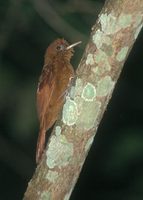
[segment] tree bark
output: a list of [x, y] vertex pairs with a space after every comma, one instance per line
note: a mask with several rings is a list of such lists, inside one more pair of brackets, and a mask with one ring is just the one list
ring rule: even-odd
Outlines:
[[68, 200], [78, 178], [88, 152], [91, 146], [98, 127], [113, 91], [113, 90], [121, 72], [123, 65], [142, 27], [143, 23], [143, 0], [137, 0], [131, 1], [129, 0], [107, 0], [96, 23], [92, 28], [90, 39], [77, 70], [77, 77], [69, 92], [62, 110], [61, 117], [56, 124], [48, 143], [41, 162], [38, 166], [31, 181], [29, 182], [27, 190], [24, 197], [24, 200], [36, 200], [40, 199], [42, 200], [46, 199], [57, 200]]

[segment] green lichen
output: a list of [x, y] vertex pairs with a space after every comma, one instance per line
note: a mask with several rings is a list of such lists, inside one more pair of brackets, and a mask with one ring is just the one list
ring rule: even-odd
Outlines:
[[112, 80], [110, 76], [106, 76], [104, 77], [98, 82], [97, 89], [97, 96], [105, 96], [109, 93], [110, 93], [114, 86], [114, 82]]
[[92, 38], [94, 43], [98, 49], [102, 47], [103, 44], [110, 45], [111, 45], [111, 41], [110, 37], [106, 36], [105, 33], [101, 32], [103, 31], [97, 30], [95, 34], [94, 34]]
[[102, 31], [107, 34], [113, 34], [115, 32], [117, 20], [115, 16], [114, 15], [110, 13], [111, 14], [104, 13], [106, 14], [102, 14], [99, 19], [99, 23], [100, 21]]
[[103, 44], [102, 47], [102, 49], [105, 50], [103, 51], [107, 53], [105, 54], [110, 57], [111, 57], [114, 51], [112, 45]]
[[126, 28], [131, 25], [132, 21], [132, 15], [130, 14], [122, 14], [118, 17], [114, 15], [116, 14], [112, 13], [109, 13], [111, 14], [104, 13], [106, 14], [102, 14], [99, 18], [99, 21], [101, 25], [101, 29], [104, 33], [110, 35], [108, 34], [113, 34], [117, 32], [121, 29]]
[[101, 74], [105, 72], [105, 71], [109, 71], [111, 68], [111, 67], [109, 63], [107, 54], [103, 51], [99, 49], [96, 54], [95, 57], [95, 61], [99, 66], [98, 67], [98, 71], [96, 71], [100, 74], [101, 72]]
[[72, 158], [73, 152], [73, 144], [67, 141], [66, 137], [63, 135], [59, 135], [57, 136], [52, 136], [50, 140], [49, 147], [46, 153], [47, 158], [46, 161], [47, 166], [52, 169], [53, 168], [57, 166], [60, 167], [65, 166], [69, 163], [71, 156]]
[[55, 183], [58, 177], [58, 172], [57, 171], [53, 171], [49, 170], [47, 176], [46, 174], [46, 179], [48, 179], [51, 183]]
[[90, 101], [92, 102], [87, 101], [83, 101], [85, 100], [83, 99], [79, 97], [74, 100], [78, 102], [78, 118], [76, 123], [77, 127], [82, 128], [80, 129], [88, 130], [94, 127], [95, 126], [95, 122], [97, 118], [98, 114], [100, 110], [101, 104], [100, 102]]
[[116, 57], [116, 59], [120, 62], [121, 62], [125, 59], [128, 52], [129, 48], [128, 46], [124, 47], [118, 52], [118, 53]]
[[94, 86], [95, 85], [90, 84], [92, 83], [87, 83], [85, 87], [83, 88], [82, 97], [85, 101], [93, 101], [95, 99], [96, 95], [96, 90]]
[[90, 54], [87, 55], [86, 64], [87, 65], [93, 65], [95, 61], [94, 62], [93, 54], [88, 53]]
[[68, 97], [67, 97], [66, 101], [63, 107], [62, 119], [63, 123], [67, 124], [69, 126], [74, 125], [76, 123], [77, 117], [77, 104], [72, 100]]
[[102, 40], [103, 32], [102, 32], [99, 30], [97, 30], [93, 36], [92, 38], [94, 43], [95, 43], [96, 47], [99, 48], [102, 46]]
[[41, 200], [51, 200], [51, 193], [47, 191], [46, 193], [45, 191], [41, 194], [40, 199]]
[[70, 96], [73, 100], [75, 96], [75, 86], [72, 86], [70, 92]]
[[75, 96], [80, 96], [81, 94], [82, 89], [83, 91], [84, 84], [83, 80], [79, 78], [76, 79], [75, 90]]
[[55, 131], [56, 136], [59, 136], [61, 133], [61, 127], [60, 126], [56, 126]]
[[121, 14], [119, 17], [118, 22], [118, 26], [121, 28], [125, 28], [131, 25], [132, 21], [132, 15], [130, 14]]

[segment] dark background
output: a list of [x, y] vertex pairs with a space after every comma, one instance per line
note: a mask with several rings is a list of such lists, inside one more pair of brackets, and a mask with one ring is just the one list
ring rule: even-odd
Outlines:
[[[81, 46], [76, 48], [75, 54], [72, 60], [72, 65], [77, 66], [89, 36], [91, 27], [94, 23], [103, 5], [104, 1], [98, 0], [64, 0], [60, 1], [56, 0], [1, 0], [0, 3], [0, 200], [21, 200], [26, 189], [27, 184], [33, 173], [35, 168], [35, 151], [38, 132], [38, 122], [35, 103], [35, 99], [38, 80], [42, 67], [44, 54], [46, 48], [53, 40], [59, 37], [63, 37], [71, 43], [80, 40], [84, 41]], [[137, 200], [143, 199], [143, 30], [139, 36], [126, 62], [119, 80], [117, 84], [112, 98], [99, 128], [93, 145], [87, 159], [75, 189], [70, 200], [94, 200], [92, 199], [101, 200], [107, 199], [114, 200], [122, 199]]]

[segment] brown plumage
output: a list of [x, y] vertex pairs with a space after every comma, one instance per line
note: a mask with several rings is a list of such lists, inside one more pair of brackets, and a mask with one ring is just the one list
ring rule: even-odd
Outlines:
[[52, 126], [55, 122], [57, 119], [59, 113], [64, 102], [65, 96], [66, 91], [70, 82], [71, 78], [74, 77], [74, 71], [72, 65], [70, 64], [70, 60], [73, 54], [73, 47], [80, 43], [81, 42], [78, 42], [72, 45], [69, 45], [68, 42], [63, 39], [58, 39], [49, 45], [49, 46], [46, 51], [43, 69], [40, 77], [37, 92], [37, 105], [38, 115], [40, 123], [40, 129], [37, 143], [36, 160], [37, 164], [41, 159], [42, 154], [45, 147], [45, 135], [47, 130], [52, 127]]

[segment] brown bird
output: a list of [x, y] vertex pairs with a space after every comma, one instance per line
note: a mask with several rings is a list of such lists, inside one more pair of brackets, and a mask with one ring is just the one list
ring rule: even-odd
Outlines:
[[71, 64], [70, 65], [70, 60], [73, 54], [73, 47], [81, 43], [81, 41], [73, 44], [69, 46], [68, 42], [63, 39], [58, 39], [49, 45], [49, 46], [46, 51], [45, 55], [44, 64], [41, 75], [39, 81], [37, 92], [37, 105], [38, 115], [40, 123], [40, 129], [37, 143], [36, 160], [38, 164], [41, 159], [41, 157], [45, 147], [45, 135], [47, 130], [52, 127], [52, 126], [55, 122], [62, 107], [64, 102], [66, 92], [68, 88], [71, 78], [74, 77], [74, 70]]

